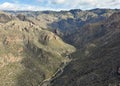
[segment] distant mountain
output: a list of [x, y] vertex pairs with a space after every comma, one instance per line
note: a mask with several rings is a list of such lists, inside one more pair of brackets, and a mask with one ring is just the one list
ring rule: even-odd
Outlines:
[[115, 12], [119, 12], [120, 10], [118, 9], [99, 9], [87, 10], [83, 11], [79, 9], [72, 9], [74, 10], [66, 11], [61, 11], [57, 12], [53, 11], [4, 11], [10, 13], [17, 15], [23, 14], [24, 15], [27, 17], [26, 21], [29, 20], [33, 22], [35, 22], [33, 23], [42, 27], [42, 28], [53, 29], [58, 29], [66, 35], [71, 34], [76, 29], [78, 29], [83, 26], [90, 23], [94, 23], [99, 22], [104, 20], [110, 16]]

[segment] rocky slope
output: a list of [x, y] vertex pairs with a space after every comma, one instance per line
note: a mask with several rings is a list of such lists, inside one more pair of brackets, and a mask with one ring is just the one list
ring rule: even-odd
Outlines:
[[[69, 59], [64, 57], [75, 51], [75, 48], [72, 46], [63, 42], [61, 38], [58, 37], [58, 36], [51, 32], [46, 30], [44, 30], [40, 27], [28, 21], [22, 21], [17, 18], [14, 20], [10, 20], [8, 14], [6, 13], [2, 13], [1, 19], [5, 20], [6, 22], [2, 22], [0, 25], [0, 86], [35, 86], [39, 85], [42, 81], [46, 79], [51, 78], [62, 63], [69, 61]], [[6, 20], [4, 19], [8, 19], [9, 20]]]
[[[52, 11], [41, 11], [43, 12], [38, 11], [34, 12], [34, 11], [4, 11], [7, 13], [1, 12], [0, 15], [0, 86], [37, 86], [41, 85], [60, 86], [117, 86], [119, 82], [119, 70], [120, 63], [119, 65], [120, 58], [119, 60], [120, 43], [119, 39], [120, 35], [120, 14], [118, 9], [96, 9], [83, 11], [78, 9], [73, 10], [56, 12]], [[78, 49], [75, 53], [75, 46]], [[68, 44], [74, 45], [74, 47]], [[66, 41], [67, 43], [63, 42]]]
[[[100, 23], [97, 25], [97, 29], [101, 29], [98, 27], [102, 25], [102, 28], [105, 29], [105, 34], [91, 41], [86, 45], [84, 45], [84, 48], [82, 52], [85, 54], [87, 53], [87, 55], [84, 55], [84, 58], [81, 54], [80, 51], [79, 51], [73, 55], [77, 59], [73, 59], [73, 60], [69, 65], [64, 68], [64, 71], [62, 75], [51, 81], [51, 85], [50, 86], [87, 86], [119, 86], [120, 77], [119, 73], [120, 74], [119, 70], [120, 64], [120, 52], [119, 54], [120, 48], [120, 39], [119, 41], [120, 33], [120, 13], [116, 13], [112, 15], [112, 16], [102, 23]], [[96, 26], [96, 24], [92, 26], [93, 30]], [[93, 33], [88, 33], [91, 34]], [[81, 42], [80, 40], [79, 43]]]
[[11, 14], [5, 13], [2, 11], [0, 11], [0, 23], [6, 23], [12, 20], [16, 20], [17, 19], [16, 16], [15, 16]]

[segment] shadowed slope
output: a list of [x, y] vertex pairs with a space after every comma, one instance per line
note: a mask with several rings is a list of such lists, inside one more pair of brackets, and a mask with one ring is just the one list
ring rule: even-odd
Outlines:
[[[118, 18], [120, 18], [117, 16], [120, 16], [119, 13], [115, 13], [117, 14], [113, 14], [109, 19], [105, 21], [103, 25], [106, 30], [106, 34], [91, 42], [85, 47], [84, 48], [85, 52], [86, 50], [89, 52], [87, 56], [82, 57], [81, 54], [75, 55], [76, 57], [77, 55], [77, 59], [75, 59], [65, 68], [63, 73], [62, 75], [51, 82], [51, 86], [87, 86], [118, 86], [119, 84], [120, 79], [120, 75], [118, 73], [118, 67], [120, 67], [120, 52], [119, 54], [120, 48], [120, 39], [119, 41], [120, 35], [120, 27], [119, 29], [120, 23], [118, 22], [120, 22]], [[96, 46], [93, 48], [91, 48], [90, 45], [93, 44]], [[115, 19], [110, 20], [111, 17]]]

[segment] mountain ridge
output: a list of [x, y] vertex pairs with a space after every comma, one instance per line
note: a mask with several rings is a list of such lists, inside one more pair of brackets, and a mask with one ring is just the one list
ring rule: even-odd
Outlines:
[[119, 53], [120, 45], [119, 47], [120, 27], [120, 9], [99, 9], [87, 10], [83, 11], [79, 9], [75, 9], [68, 11], [61, 11], [57, 12], [53, 11], [42, 11], [44, 12], [36, 11], [6, 11], [1, 12], [0, 15], [0, 44], [0, 84], [2, 86], [35, 86], [40, 85], [61, 86], [117, 86], [119, 83], [119, 76], [117, 72], [120, 64], [119, 63], [120, 59], [119, 58]]

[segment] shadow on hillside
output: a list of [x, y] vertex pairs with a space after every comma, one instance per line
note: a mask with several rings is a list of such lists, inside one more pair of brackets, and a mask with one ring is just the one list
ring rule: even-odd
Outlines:
[[106, 19], [105, 17], [94, 17], [96, 18], [91, 17], [89, 18], [88, 18], [84, 21], [80, 18], [71, 18], [63, 19], [59, 19], [59, 21], [56, 21], [50, 24], [47, 25], [53, 28], [51, 29], [59, 29], [64, 32], [67, 31], [74, 31], [75, 29], [79, 29], [85, 25], [88, 24], [93, 23], [100, 22]]
[[[80, 58], [76, 60], [71, 62], [65, 69], [64, 73], [59, 77], [55, 80], [52, 81], [53, 86], [61, 86], [61, 82], [63, 86], [120, 86], [118, 85], [120, 82], [120, 73], [117, 72], [120, 72], [117, 67], [120, 67], [120, 52], [119, 54], [120, 48], [120, 43], [119, 36], [120, 38], [120, 33], [116, 33], [110, 37], [107, 36], [102, 39], [98, 41], [96, 41], [100, 44], [98, 48], [93, 51], [91, 55], [83, 60]], [[106, 41], [109, 43], [105, 44]], [[105, 40], [106, 39], [107, 39], [109, 40]]]
[[[53, 29], [55, 30], [53, 32], [57, 34], [58, 36], [60, 32], [64, 34], [61, 36], [64, 41], [72, 45], [73, 45], [78, 48], [82, 48], [84, 45], [85, 44], [86, 44], [98, 38], [99, 38], [105, 34], [106, 30], [104, 28], [101, 23], [103, 23], [101, 22], [107, 18], [101, 17], [97, 17], [99, 18], [89, 18], [85, 21], [84, 21], [79, 18], [76, 19], [74, 18], [61, 19], [61, 20], [53, 22], [53, 23], [47, 25]], [[101, 24], [101, 26], [100, 26], [96, 28], [97, 23], [98, 24]], [[58, 32], [56, 31], [57, 29], [58, 31]]]

